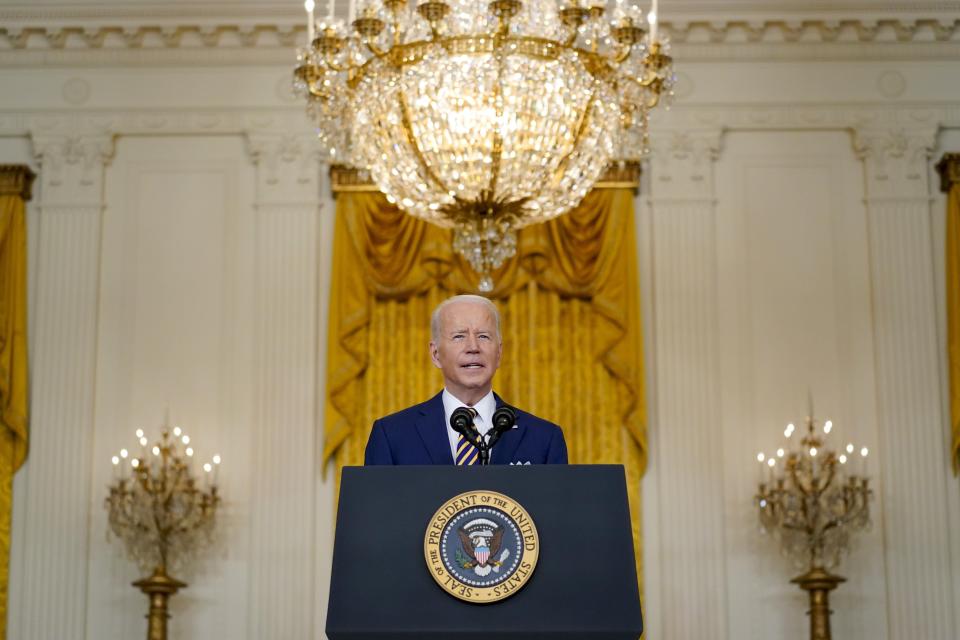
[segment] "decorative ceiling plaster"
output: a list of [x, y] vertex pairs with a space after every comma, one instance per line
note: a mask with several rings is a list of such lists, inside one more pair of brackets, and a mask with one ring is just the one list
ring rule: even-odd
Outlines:
[[[292, 49], [306, 38], [304, 25], [291, 20], [267, 22], [219, 21], [209, 19], [187, 22], [183, 18], [163, 25], [104, 20], [71, 25], [5, 21], [0, 10], [0, 67], [87, 66], [137, 66], [202, 63], [215, 65], [292, 63]], [[894, 60], [955, 59], [960, 57], [960, 16], [952, 18], [861, 21], [857, 20], [757, 20], [665, 22], [664, 29], [674, 44], [674, 58], [695, 61], [759, 59], [789, 60], [844, 59], [869, 60]]]

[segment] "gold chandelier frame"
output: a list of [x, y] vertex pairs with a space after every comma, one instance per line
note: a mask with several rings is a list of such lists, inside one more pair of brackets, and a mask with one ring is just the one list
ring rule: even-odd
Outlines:
[[[294, 72], [299, 88], [315, 108], [324, 140], [330, 140], [331, 157], [345, 145], [349, 162], [351, 140], [327, 126], [343, 113], [354, 108], [352, 94], [402, 79], [406, 70], [434, 60], [459, 60], [475, 56], [489, 59], [499, 72], [492, 84], [477, 93], [497, 119], [474, 143], [482, 149], [486, 174], [465, 191], [456, 170], [449, 174], [450, 165], [435, 166], [437, 149], [424, 143], [439, 129], [419, 127], [418, 109], [401, 90], [387, 98], [392, 120], [367, 119], [362, 128], [349, 130], [362, 140], [383, 139], [393, 146], [403, 144], [407, 170], [420, 182], [417, 188], [394, 185], [382, 163], [371, 159], [373, 174], [391, 202], [439, 226], [455, 229], [454, 246], [481, 275], [481, 292], [493, 287], [488, 274], [514, 253], [515, 231], [527, 225], [552, 218], [574, 206], [604, 170], [603, 165], [638, 159], [646, 151], [648, 116], [672, 86], [672, 59], [652, 32], [648, 38], [639, 13], [616, 10], [613, 24], [604, 24], [605, 6], [581, 7], [578, 0], [570, 0], [555, 13], [559, 30], [549, 35], [512, 32], [511, 20], [525, 8], [522, 0], [494, 0], [486, 6], [495, 22], [483, 33], [444, 33], [441, 24], [454, 8], [441, 0], [427, 0], [407, 14], [408, 0], [381, 0], [384, 13], [370, 3], [347, 26], [328, 19], [311, 39]], [[504, 128], [507, 61], [513, 57], [541, 63], [557, 78], [576, 78], [582, 83], [577, 101], [569, 104], [561, 146], [544, 147], [538, 138], [523, 139], [523, 132]], [[517, 162], [530, 163], [528, 157], [544, 156], [535, 190], [512, 191], [502, 183], [510, 176], [516, 178]], [[619, 152], [586, 145], [595, 135], [604, 135], [602, 145], [623, 146]], [[405, 42], [418, 13], [422, 30]], [[617, 119], [625, 137], [623, 143], [613, 137]], [[539, 111], [520, 111], [533, 121], [541, 118]], [[641, 55], [630, 58], [639, 46]], [[462, 152], [447, 148], [446, 154]]]

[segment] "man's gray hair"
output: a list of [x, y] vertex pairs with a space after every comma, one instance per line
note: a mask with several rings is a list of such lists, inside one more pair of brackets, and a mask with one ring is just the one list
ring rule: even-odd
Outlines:
[[451, 297], [441, 302], [434, 310], [431, 317], [431, 340], [435, 343], [439, 341], [441, 326], [441, 314], [444, 308], [452, 304], [463, 302], [468, 302], [485, 306], [494, 316], [498, 341], [502, 341], [500, 314], [495, 304], [487, 298], [479, 295], [466, 294]]

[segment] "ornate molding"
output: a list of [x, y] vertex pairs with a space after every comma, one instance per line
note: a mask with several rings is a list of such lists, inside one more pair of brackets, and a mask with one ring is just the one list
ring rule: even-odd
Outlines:
[[651, 135], [651, 197], [658, 202], [666, 201], [683, 202], [699, 201], [712, 202], [714, 197], [713, 180], [713, 163], [721, 154], [724, 129], [717, 127], [703, 130], [687, 129], [656, 130]]
[[[274, 11], [242, 12], [225, 16], [222, 9], [203, 14], [193, 12], [176, 15], [167, 11], [125, 12], [120, 14], [65, 12], [62, 18], [49, 11], [0, 10], [0, 50], [6, 50], [1, 66], [78, 66], [98, 64], [137, 65], [168, 63], [172, 61], [201, 60], [218, 64], [246, 64], [252, 61], [281, 62], [291, 58], [293, 48], [307, 39], [300, 12]], [[737, 16], [726, 11], [722, 14], [683, 14], [663, 23], [662, 28], [674, 44], [674, 56], [684, 60], [744, 59], [835, 59], [922, 59], [960, 54], [960, 17], [956, 12], [870, 17], [857, 17], [852, 13], [833, 17], [828, 11], [814, 16], [808, 11], [790, 19], [746, 13]]]
[[29, 201], [32, 197], [32, 185], [36, 176], [27, 165], [16, 165], [0, 164], [0, 196], [7, 195], [12, 195], [21, 197], [25, 201]]
[[960, 184], [960, 153], [946, 153], [941, 159], [936, 166], [940, 179], [940, 188], [942, 192], [947, 192], [955, 185]]
[[927, 173], [928, 161], [936, 145], [937, 127], [925, 127], [917, 129], [885, 129], [857, 128], [854, 132], [853, 144], [855, 152], [864, 161], [867, 172], [867, 197], [871, 200], [897, 201], [901, 202], [913, 199], [929, 199]]
[[911, 19], [907, 18], [867, 19], [862, 18], [826, 19], [819, 18], [773, 19], [754, 19], [730, 18], [712, 21], [699, 19], [664, 22], [673, 43], [702, 42], [719, 43], [740, 42], [757, 43], [770, 42], [818, 44], [825, 43], [909, 42], [922, 41], [948, 42], [960, 29], [960, 20], [955, 15], [947, 17]]
[[253, 163], [257, 168], [257, 206], [316, 204], [319, 198], [318, 182], [321, 160], [321, 153], [313, 135], [305, 132], [294, 134], [259, 133], [247, 132], [245, 136], [247, 149]]
[[0, 28], [0, 42], [15, 50], [60, 50], [68, 48], [72, 51], [88, 49], [199, 48], [251, 48], [267, 46], [292, 48], [299, 38], [305, 41], [306, 37], [305, 27], [298, 24], [239, 24], [233, 22], [219, 24], [215, 23], [207, 24], [127, 25], [119, 24], [60, 26], [28, 25], [13, 25]]
[[311, 172], [303, 165], [312, 164], [312, 160], [319, 161], [319, 154], [312, 136], [247, 134], [247, 149], [254, 163], [263, 170], [265, 184], [273, 185], [279, 184], [281, 177], [280, 169], [285, 165], [299, 164], [300, 168], [295, 177], [296, 183], [305, 183], [312, 180]]
[[67, 166], [79, 168], [79, 184], [83, 186], [94, 185], [98, 178], [96, 173], [112, 160], [114, 151], [113, 136], [108, 134], [90, 136], [78, 135], [67, 136], [59, 135], [38, 134], [32, 136], [35, 154], [43, 166], [46, 174], [45, 184], [60, 186], [64, 181], [64, 171]]
[[30, 132], [35, 155], [41, 167], [40, 176], [42, 181], [41, 206], [45, 211], [88, 212], [99, 212], [103, 205], [103, 187], [104, 169], [112, 159], [114, 151], [114, 137], [111, 133], [85, 131], [78, 129], [69, 134], [39, 133]]

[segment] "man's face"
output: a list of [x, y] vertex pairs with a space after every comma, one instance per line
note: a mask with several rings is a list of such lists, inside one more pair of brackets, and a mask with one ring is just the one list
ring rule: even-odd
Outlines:
[[440, 317], [440, 332], [435, 341], [430, 342], [430, 350], [433, 363], [442, 371], [446, 388], [461, 401], [471, 404], [479, 400], [490, 391], [492, 378], [499, 365], [502, 347], [497, 331], [495, 316], [485, 305], [467, 301], [462, 301], [450, 304], [442, 309]]

